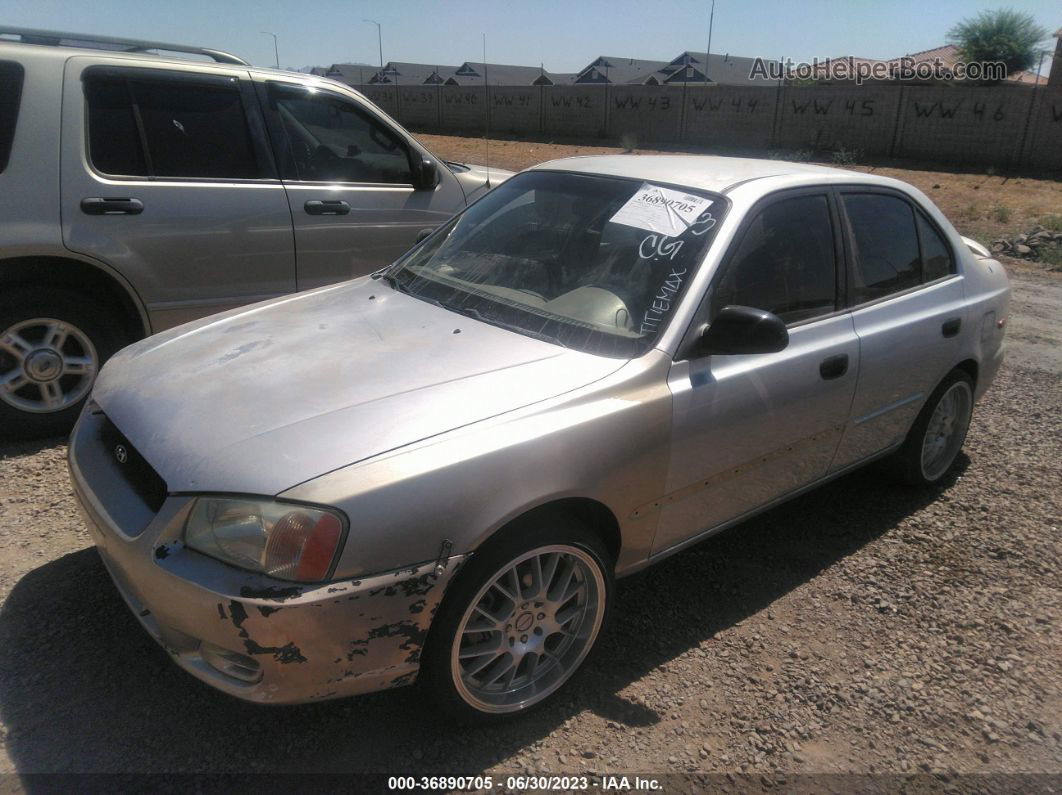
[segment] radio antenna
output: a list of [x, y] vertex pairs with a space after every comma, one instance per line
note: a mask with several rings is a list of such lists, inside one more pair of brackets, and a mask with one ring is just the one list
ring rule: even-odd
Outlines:
[[486, 185], [488, 191], [491, 187], [490, 180], [489, 151], [490, 118], [488, 73], [487, 60], [486, 36], [483, 32], [483, 68], [485, 111], [485, 139], [484, 137], [485, 149]]

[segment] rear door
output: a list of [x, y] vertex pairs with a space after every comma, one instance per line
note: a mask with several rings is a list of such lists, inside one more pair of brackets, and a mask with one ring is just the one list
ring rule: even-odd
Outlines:
[[431, 190], [414, 190], [412, 172], [413, 158], [428, 156], [411, 138], [368, 104], [335, 90], [297, 83], [272, 80], [259, 84], [259, 90], [286, 189], [294, 224], [299, 290], [303, 290], [367, 274], [389, 264], [414, 244], [420, 231], [438, 225], [465, 206], [464, 193], [454, 176], [439, 163], [439, 183]]
[[850, 421], [831, 469], [838, 470], [901, 443], [923, 404], [944, 375], [959, 361], [960, 333], [965, 313], [963, 278], [956, 271], [956, 259], [944, 235], [922, 211], [906, 197], [894, 191], [853, 188], [838, 191], [849, 256], [849, 301], [860, 347], [860, 373]]
[[259, 107], [247, 72], [236, 67], [158, 66], [101, 56], [74, 57], [67, 62], [63, 100], [61, 174], [63, 238], [67, 248], [94, 257], [119, 270], [146, 304], [154, 331], [210, 313], [295, 290], [295, 263], [290, 210], [269, 149]]

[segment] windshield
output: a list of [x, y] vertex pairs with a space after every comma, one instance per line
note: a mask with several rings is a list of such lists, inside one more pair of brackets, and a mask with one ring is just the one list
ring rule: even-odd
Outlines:
[[626, 358], [637, 356], [652, 347], [684, 292], [727, 207], [724, 199], [712, 194], [620, 178], [534, 171], [512, 177], [444, 226], [393, 266], [387, 274], [396, 288], [461, 313], [570, 348], [601, 355]]

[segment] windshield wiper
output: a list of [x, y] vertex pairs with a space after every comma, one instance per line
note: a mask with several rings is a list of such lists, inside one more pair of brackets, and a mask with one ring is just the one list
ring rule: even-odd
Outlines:
[[379, 273], [378, 278], [386, 282], [390, 286], [397, 291], [409, 294], [410, 292], [408, 286], [391, 273], [384, 271]]

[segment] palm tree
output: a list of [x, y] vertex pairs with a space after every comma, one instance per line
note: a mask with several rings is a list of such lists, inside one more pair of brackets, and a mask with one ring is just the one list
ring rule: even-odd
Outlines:
[[1038, 52], [1037, 45], [1047, 37], [1047, 31], [1036, 23], [1032, 15], [1011, 9], [1000, 9], [993, 11], [985, 11], [973, 18], [966, 19], [954, 26], [948, 33], [948, 42], [957, 45], [964, 59], [969, 62], [1004, 62], [1009, 74], [1035, 67]]

